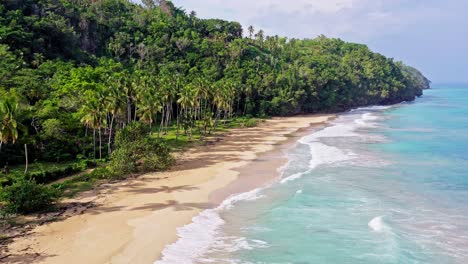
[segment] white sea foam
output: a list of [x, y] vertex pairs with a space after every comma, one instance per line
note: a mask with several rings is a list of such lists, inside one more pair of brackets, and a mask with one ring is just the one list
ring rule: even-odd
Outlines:
[[[261, 190], [260, 188], [249, 192], [234, 195], [223, 201], [221, 205], [216, 208], [205, 210], [192, 219], [192, 223], [177, 229], [177, 233], [179, 237], [178, 241], [166, 247], [162, 253], [163, 256], [161, 260], [155, 262], [155, 264], [172, 264], [176, 263], [185, 264], [191, 264], [198, 259], [203, 257], [204, 253], [215, 244], [216, 238], [220, 236], [220, 228], [225, 222], [220, 215], [221, 211], [231, 209], [234, 205], [240, 201], [250, 201], [259, 199], [264, 197], [260, 194]], [[250, 246], [241, 238], [236, 241], [239, 249], [243, 248], [247, 249], [254, 246]]]
[[297, 189], [296, 194], [302, 194], [303, 192], [303, 190], [298, 190]]
[[369, 228], [370, 228], [375, 232], [380, 232], [384, 231], [385, 226], [383, 221], [383, 217], [381, 216], [380, 216], [373, 218], [368, 224]]
[[[221, 251], [225, 253], [233, 253], [242, 250], [252, 250], [260, 248], [268, 248], [269, 244], [265, 241], [252, 239], [247, 239], [246, 237], [230, 236], [220, 237], [211, 245], [210, 250], [206, 253]], [[203, 258], [203, 261], [208, 262], [210, 261], [207, 258]]]
[[371, 113], [366, 113], [362, 115], [362, 119], [367, 120], [376, 121], [374, 120], [379, 120], [379, 117]]
[[284, 184], [288, 182], [296, 180], [300, 178], [304, 175], [310, 172], [310, 170], [307, 171], [298, 173], [297, 173], [287, 177], [283, 178], [280, 182], [282, 184]]
[[382, 106], [376, 105], [378, 106], [373, 106], [363, 107], [355, 109], [355, 111], [378, 111], [390, 109], [396, 107], [393, 105], [388, 105]]
[[[335, 164], [357, 158], [356, 154], [350, 151], [343, 150], [333, 146], [329, 146], [319, 140], [323, 138], [344, 137], [357, 137], [362, 136], [354, 131], [360, 126], [354, 122], [350, 122], [346, 120], [339, 120], [333, 125], [325, 128], [321, 130], [301, 138], [298, 142], [308, 146], [310, 151], [311, 157], [309, 163], [308, 170], [296, 173], [283, 178], [280, 182], [282, 184], [296, 180], [311, 172], [314, 169], [319, 166], [329, 164]], [[359, 115], [360, 119], [363, 123], [366, 120], [376, 120], [372, 115]]]
[[372, 128], [377, 126], [378, 125], [374, 122], [380, 119], [379, 118], [379, 117], [374, 115], [371, 113], [363, 113], [361, 117], [355, 120], [354, 122], [361, 127]]

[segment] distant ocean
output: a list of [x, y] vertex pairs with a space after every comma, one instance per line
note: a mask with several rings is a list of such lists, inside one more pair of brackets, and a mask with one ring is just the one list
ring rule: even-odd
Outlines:
[[218, 208], [205, 211], [195, 218], [193, 223], [177, 230], [182, 239], [164, 250], [164, 260], [156, 263], [250, 263], [311, 263], [315, 264], [330, 263], [337, 264], [431, 263], [435, 264], [468, 263], [468, 86], [437, 86], [416, 101], [387, 107], [372, 107], [357, 109], [341, 115], [326, 128], [301, 138], [288, 154], [289, 163], [281, 169], [282, 179], [269, 186], [229, 198]]

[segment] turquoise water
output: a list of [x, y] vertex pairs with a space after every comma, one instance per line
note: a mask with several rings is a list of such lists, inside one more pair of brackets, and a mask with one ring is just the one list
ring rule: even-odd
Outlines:
[[412, 103], [406, 103], [391, 107], [374, 107], [355, 110], [341, 116], [326, 128], [302, 138], [288, 154], [289, 163], [282, 169], [282, 180], [267, 187], [230, 198], [218, 208], [206, 211], [194, 219], [194, 223], [179, 230], [181, 240], [164, 251], [165, 263], [416, 263], [468, 263], [468, 103], [468, 87], [441, 86], [425, 92], [423, 97]]

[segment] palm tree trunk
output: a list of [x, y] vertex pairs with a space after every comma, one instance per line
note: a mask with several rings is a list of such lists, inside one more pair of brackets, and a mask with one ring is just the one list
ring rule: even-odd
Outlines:
[[182, 110], [179, 113], [179, 107], [181, 106], [177, 105], [177, 122], [176, 137], [176, 141], [178, 138], [179, 132], [180, 118]]
[[24, 144], [25, 152], [25, 160], [26, 164], [25, 165], [25, 169], [24, 174], [27, 174], [28, 170], [28, 151], [27, 144]]
[[247, 98], [245, 98], [244, 107], [243, 115], [244, 117], [246, 113], [247, 103]]
[[193, 108], [190, 108], [189, 111], [190, 124], [189, 125], [189, 138], [191, 141], [192, 137], [192, 133], [193, 117]]
[[135, 103], [135, 108], [134, 117], [134, 121], [138, 120], [137, 119], [137, 107]]
[[131, 105], [129, 97], [127, 97], [127, 122], [130, 123], [131, 121]]
[[172, 110], [173, 111], [171, 102], [169, 102], [167, 106], [166, 122], [165, 125], [165, 134], [169, 133], [168, 132], [168, 128], [171, 122], [173, 112], [172, 114]]
[[94, 163], [96, 163], [96, 132], [94, 128], [93, 129], [93, 155]]
[[102, 159], [102, 141], [101, 132], [101, 128], [100, 126], [98, 131], [99, 137], [99, 159]]
[[220, 109], [217, 109], [217, 112], [216, 112], [214, 124], [212, 128], [210, 128], [209, 133], [210, 135], [212, 130], [212, 129], [216, 128], [220, 117], [221, 113]]
[[111, 146], [112, 137], [113, 127], [114, 120], [114, 116], [113, 114], [111, 119], [110, 126], [109, 134], [108, 145], [108, 156], [110, 157], [112, 151]]
[[163, 124], [164, 124], [164, 120], [165, 116], [164, 116], [166, 112], [165, 107], [167, 106], [163, 105], [163, 108], [161, 110], [161, 123], [159, 125], [158, 137], [162, 136], [161, 135], [161, 132]]

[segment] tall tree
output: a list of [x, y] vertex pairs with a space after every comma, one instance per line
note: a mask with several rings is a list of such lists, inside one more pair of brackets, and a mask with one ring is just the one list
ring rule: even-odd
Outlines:
[[252, 39], [255, 31], [254, 27], [251, 25], [248, 27], [249, 37], [251, 39]]

